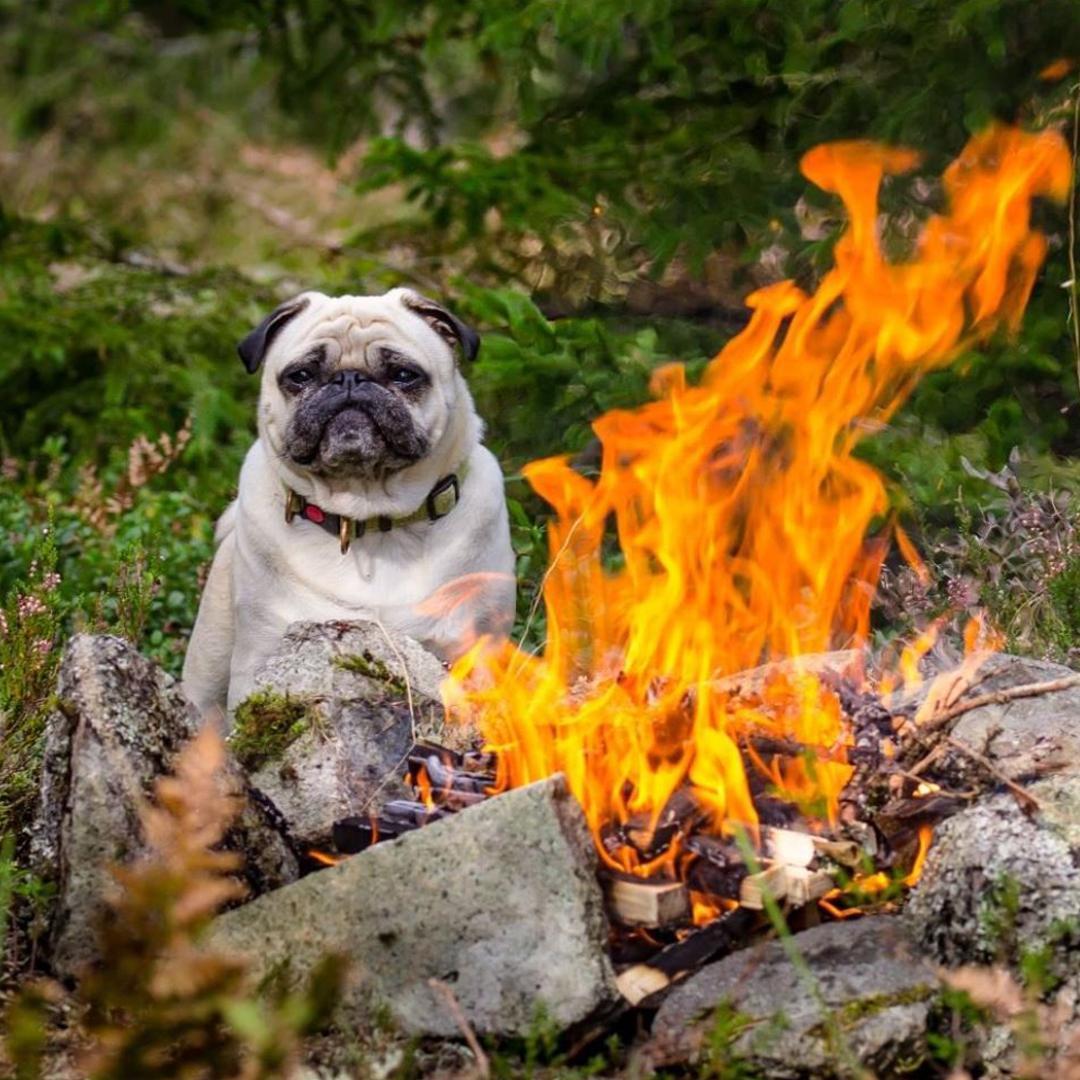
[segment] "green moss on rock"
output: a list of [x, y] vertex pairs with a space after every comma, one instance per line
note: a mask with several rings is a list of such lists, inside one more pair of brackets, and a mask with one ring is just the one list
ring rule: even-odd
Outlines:
[[317, 723], [317, 714], [309, 701], [267, 690], [254, 693], [237, 707], [234, 720], [235, 725], [229, 741], [232, 750], [239, 763], [249, 771], [255, 771], [267, 763], [280, 759], [288, 748]]
[[407, 684], [403, 678], [393, 673], [388, 667], [385, 662], [372, 655], [370, 651], [366, 650], [362, 653], [338, 657], [334, 661], [337, 666], [345, 670], [356, 672], [376, 681], [384, 684], [397, 694], [406, 696], [408, 692]]

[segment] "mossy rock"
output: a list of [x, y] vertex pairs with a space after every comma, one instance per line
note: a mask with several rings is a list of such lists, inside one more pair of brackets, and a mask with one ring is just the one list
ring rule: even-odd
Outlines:
[[289, 747], [318, 723], [318, 713], [310, 701], [269, 690], [262, 690], [254, 693], [237, 707], [234, 718], [234, 728], [229, 740], [231, 748], [238, 762], [249, 772], [253, 772], [267, 764], [281, 759]]

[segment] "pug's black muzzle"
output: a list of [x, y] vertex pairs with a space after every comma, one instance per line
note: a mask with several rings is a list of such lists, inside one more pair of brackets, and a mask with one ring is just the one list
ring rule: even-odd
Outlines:
[[326, 384], [298, 400], [286, 434], [288, 455], [298, 464], [324, 472], [389, 470], [403, 467], [422, 458], [428, 452], [428, 440], [417, 428], [409, 410], [398, 394], [380, 385], [364, 372], [353, 369], [338, 371]]

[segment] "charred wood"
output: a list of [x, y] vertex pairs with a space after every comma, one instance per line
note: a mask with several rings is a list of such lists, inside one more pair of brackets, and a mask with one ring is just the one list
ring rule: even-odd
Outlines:
[[663, 991], [675, 981], [688, 975], [711, 960], [734, 950], [763, 922], [759, 913], [745, 908], [739, 908], [690, 933], [681, 940], [665, 947], [646, 963], [636, 964], [620, 973], [616, 980], [620, 990], [631, 1004], [648, 1006], [648, 1000]]

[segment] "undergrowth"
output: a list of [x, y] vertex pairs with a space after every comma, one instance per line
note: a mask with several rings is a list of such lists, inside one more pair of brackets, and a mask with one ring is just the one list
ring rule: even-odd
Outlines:
[[[202, 943], [208, 926], [223, 905], [242, 896], [243, 888], [235, 876], [240, 856], [215, 849], [240, 807], [221, 782], [225, 751], [221, 738], [208, 726], [180, 752], [173, 775], [156, 781], [154, 798], [140, 812], [148, 852], [133, 863], [113, 870], [120, 886], [101, 931], [101, 950], [109, 963], [84, 974], [78, 990], [79, 1072], [93, 1080], [200, 1077], [251, 1080], [289, 1075], [296, 1068], [301, 1040], [329, 1024], [341, 990], [344, 965], [332, 956], [315, 966], [305, 989], [264, 988], [261, 996], [248, 978], [245, 962]], [[43, 1076], [43, 1056], [50, 1040], [50, 1006], [64, 997], [57, 985], [40, 981], [24, 988], [7, 1010], [7, 1054], [16, 1075], [27, 1080]]]

